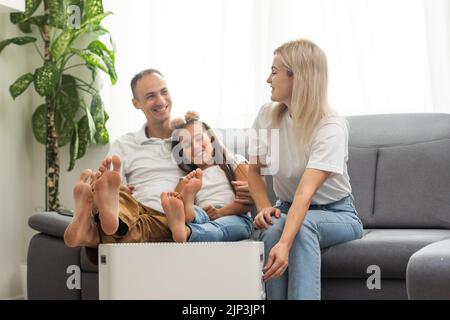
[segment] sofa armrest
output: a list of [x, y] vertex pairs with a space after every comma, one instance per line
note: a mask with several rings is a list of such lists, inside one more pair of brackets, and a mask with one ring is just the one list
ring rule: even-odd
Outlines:
[[63, 239], [65, 230], [71, 221], [72, 219], [71, 217], [54, 212], [44, 212], [35, 214], [29, 218], [28, 223], [31, 228], [42, 233]]
[[408, 263], [407, 268], [406, 280], [408, 297], [412, 300], [432, 299], [433, 300], [450, 300], [450, 239], [446, 239], [431, 244], [423, 248], [412, 255]]

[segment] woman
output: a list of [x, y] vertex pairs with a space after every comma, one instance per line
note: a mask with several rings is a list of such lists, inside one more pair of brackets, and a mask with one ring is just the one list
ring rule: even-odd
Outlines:
[[[348, 131], [345, 119], [338, 116], [329, 106], [327, 100], [327, 86], [328, 76], [326, 56], [318, 46], [307, 40], [296, 40], [284, 44], [275, 50], [271, 74], [267, 80], [272, 89], [271, 103], [262, 107], [253, 125], [253, 129], [279, 129], [279, 141], [267, 141], [265, 147], [259, 139], [251, 141], [250, 151], [249, 183], [250, 191], [258, 210], [254, 223], [257, 228], [264, 229], [261, 236], [266, 252], [266, 263], [263, 270], [268, 299], [320, 299], [320, 281], [321, 253], [320, 249], [362, 237], [363, 228], [354, 206], [347, 169], [348, 151]], [[273, 174], [274, 190], [278, 200], [274, 207], [270, 204], [261, 171], [265, 164], [279, 168]]]

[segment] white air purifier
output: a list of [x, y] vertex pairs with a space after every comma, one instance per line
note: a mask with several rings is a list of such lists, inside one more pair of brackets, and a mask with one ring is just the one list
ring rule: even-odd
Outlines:
[[258, 300], [265, 299], [265, 290], [262, 278], [262, 271], [264, 260], [264, 251], [263, 242], [245, 241], [238, 242], [164, 243], [100, 244], [99, 249], [99, 299], [199, 300]]

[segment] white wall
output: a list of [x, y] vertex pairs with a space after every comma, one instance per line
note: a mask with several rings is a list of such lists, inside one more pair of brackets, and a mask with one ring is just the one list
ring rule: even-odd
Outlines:
[[[22, 295], [19, 272], [19, 265], [26, 260], [27, 242], [31, 234], [27, 225], [27, 220], [33, 210], [33, 201], [31, 201], [33, 190], [30, 177], [33, 169], [33, 159], [32, 150], [34, 145], [30, 124], [32, 95], [26, 94], [13, 102], [8, 90], [10, 85], [19, 76], [28, 71], [28, 58], [26, 50], [8, 47], [0, 55], [0, 68], [2, 76], [0, 80], [0, 169], [1, 173], [0, 186], [0, 202], [2, 206], [0, 213], [0, 299], [11, 298]], [[8, 13], [0, 13], [0, 40], [17, 35], [16, 27], [10, 25]]]
[[[21, 75], [34, 70], [39, 64], [39, 59], [32, 45], [27, 45], [22, 47], [11, 45], [0, 54], [0, 173], [0, 202], [2, 206], [0, 213], [0, 299], [9, 299], [23, 296], [19, 268], [20, 264], [26, 262], [28, 243], [35, 232], [29, 228], [27, 223], [28, 219], [34, 212], [42, 211], [45, 206], [45, 159], [44, 146], [37, 143], [32, 133], [31, 126], [31, 117], [34, 110], [43, 101], [35, 92], [32, 86], [21, 96], [13, 100], [9, 93], [9, 86]], [[61, 176], [60, 180], [61, 206], [73, 209], [72, 191], [73, 185], [77, 181], [80, 171], [85, 168], [96, 168], [103, 157], [107, 152], [109, 146], [90, 148], [84, 158], [78, 161], [74, 170], [70, 173], [66, 172], [68, 165], [68, 148], [61, 149]], [[22, 35], [9, 21], [9, 14], [0, 12], [0, 41], [12, 37]]]

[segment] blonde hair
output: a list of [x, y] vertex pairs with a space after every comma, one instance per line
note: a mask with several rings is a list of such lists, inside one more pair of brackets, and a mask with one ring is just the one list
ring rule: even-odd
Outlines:
[[[321, 48], [309, 40], [300, 39], [285, 43], [275, 50], [274, 54], [279, 56], [283, 64], [287, 69], [288, 75], [293, 77], [293, 86], [290, 110], [293, 122], [294, 128], [300, 138], [301, 143], [305, 145], [309, 143], [313, 133], [322, 119], [337, 114], [329, 107], [327, 98], [328, 82], [328, 71], [326, 55]], [[287, 106], [280, 102], [275, 108], [272, 116], [274, 125], [278, 126], [281, 118], [287, 110]]]

